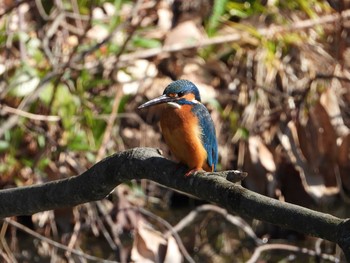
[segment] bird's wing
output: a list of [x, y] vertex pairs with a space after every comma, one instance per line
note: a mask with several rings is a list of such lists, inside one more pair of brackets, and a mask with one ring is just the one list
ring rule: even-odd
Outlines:
[[218, 151], [215, 127], [211, 117], [210, 114], [207, 109], [203, 104], [199, 103], [192, 108], [193, 113], [197, 115], [199, 119], [199, 124], [201, 128], [202, 132], [200, 133], [202, 134], [201, 139], [205, 149], [207, 153], [207, 160], [209, 167], [215, 166], [214, 167], [214, 171], [216, 171], [216, 166], [218, 162]]

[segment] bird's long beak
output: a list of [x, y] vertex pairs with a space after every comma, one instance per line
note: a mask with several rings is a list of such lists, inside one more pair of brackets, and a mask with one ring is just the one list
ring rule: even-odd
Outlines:
[[174, 97], [170, 97], [166, 95], [162, 95], [149, 101], [139, 106], [138, 109], [140, 109], [156, 105], [164, 103], [176, 101], [174, 100], [178, 99]]

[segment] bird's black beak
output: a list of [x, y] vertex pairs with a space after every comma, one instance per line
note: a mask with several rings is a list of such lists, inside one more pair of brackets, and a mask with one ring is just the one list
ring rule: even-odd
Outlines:
[[145, 103], [139, 106], [138, 109], [140, 109], [156, 105], [169, 102], [172, 102], [178, 99], [175, 97], [170, 97], [164, 94]]

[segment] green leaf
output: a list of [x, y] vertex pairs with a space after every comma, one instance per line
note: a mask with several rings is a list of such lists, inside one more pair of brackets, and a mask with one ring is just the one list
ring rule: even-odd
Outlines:
[[162, 46], [160, 41], [155, 39], [151, 39], [135, 36], [133, 39], [133, 44], [138, 47], [147, 48], [154, 48]]
[[32, 93], [37, 87], [40, 81], [39, 76], [38, 78], [37, 73], [35, 70], [24, 64], [23, 67], [19, 68], [11, 80], [9, 86], [10, 84], [11, 89], [10, 93], [15, 96], [18, 97], [23, 97], [28, 95]]
[[8, 141], [2, 140], [0, 140], [0, 152], [2, 152], [8, 149], [10, 145]]
[[239, 129], [238, 127], [237, 133], [238, 133], [240, 138], [247, 140], [249, 137], [249, 131], [248, 129], [244, 127], [240, 127]]
[[81, 105], [80, 98], [75, 95], [71, 93], [66, 85], [61, 84], [57, 88], [55, 99], [54, 103], [53, 104], [52, 113], [55, 114], [59, 115], [62, 119], [62, 121], [64, 128], [68, 130], [76, 125], [76, 123], [73, 117], [77, 114], [77, 110]]
[[69, 150], [76, 151], [86, 151], [90, 150], [90, 147], [87, 140], [87, 134], [82, 130], [81, 130], [74, 134], [70, 134], [70, 137], [68, 141], [67, 147]]
[[49, 104], [52, 98], [53, 94], [53, 85], [50, 83], [43, 88], [42, 89], [39, 95], [39, 99], [45, 103], [47, 105]]
[[118, 113], [122, 113], [125, 112], [125, 108], [129, 101], [131, 97], [130, 95], [124, 95], [121, 99], [119, 104]]
[[215, 0], [214, 3], [212, 15], [210, 16], [208, 24], [207, 32], [209, 36], [213, 36], [215, 32], [216, 31], [220, 21], [220, 19], [223, 14], [224, 13], [227, 0]]
[[42, 171], [42, 170], [46, 168], [49, 163], [51, 162], [50, 158], [41, 158], [43, 159], [39, 159], [39, 161], [37, 165], [37, 168]]
[[45, 142], [45, 136], [41, 134], [39, 134], [37, 140], [38, 142], [38, 146], [39, 144], [40, 148], [43, 148], [45, 145], [46, 140]]

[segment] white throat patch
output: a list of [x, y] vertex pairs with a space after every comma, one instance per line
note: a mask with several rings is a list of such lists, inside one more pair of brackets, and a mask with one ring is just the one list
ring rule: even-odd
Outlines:
[[171, 106], [169, 107], [180, 109], [181, 107], [182, 106], [177, 103], [173, 102], [167, 102], [167, 105]]

